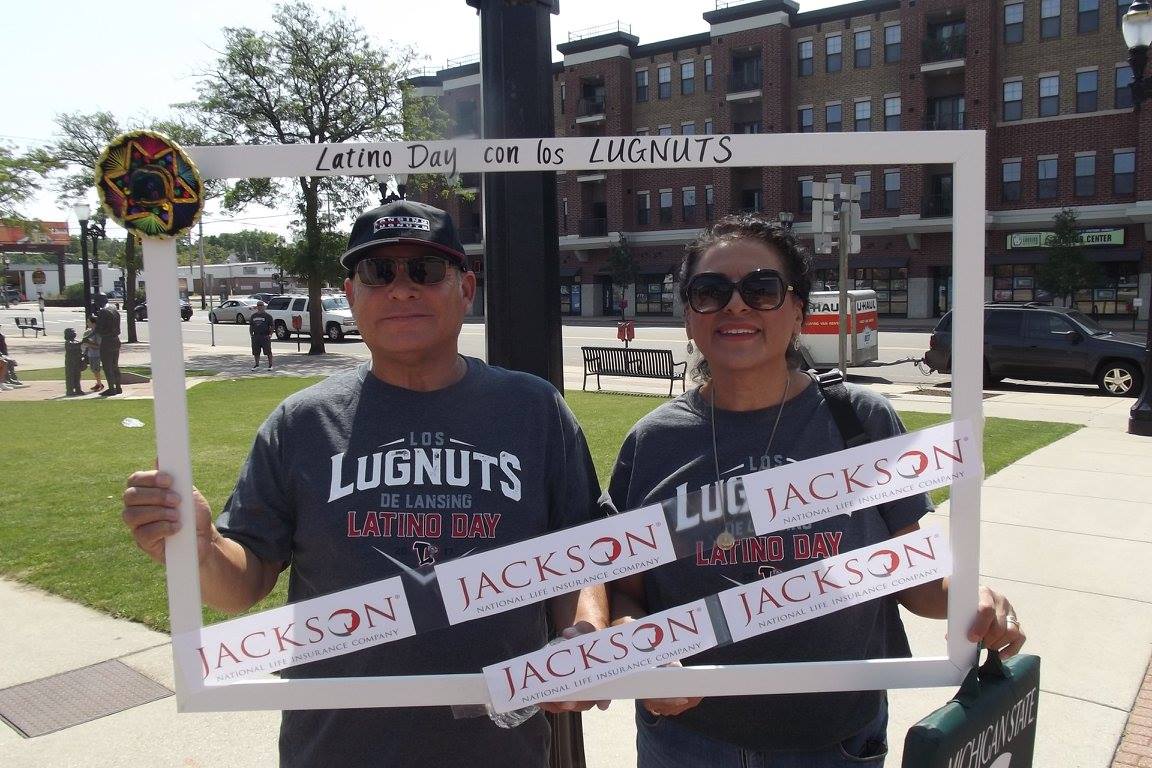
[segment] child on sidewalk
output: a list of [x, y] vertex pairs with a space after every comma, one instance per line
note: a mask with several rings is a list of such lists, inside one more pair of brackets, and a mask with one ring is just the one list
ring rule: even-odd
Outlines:
[[64, 361], [66, 384], [66, 396], [78, 396], [84, 394], [81, 383], [81, 373], [86, 357], [83, 342], [76, 340], [76, 331], [72, 328], [66, 328], [64, 332], [65, 344], [65, 352]]

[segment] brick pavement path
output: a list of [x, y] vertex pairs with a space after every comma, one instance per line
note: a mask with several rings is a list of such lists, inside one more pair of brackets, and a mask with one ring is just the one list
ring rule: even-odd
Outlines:
[[1152, 768], [1152, 663], [1150, 663], [1126, 725], [1123, 736], [1112, 763], [1112, 768]]

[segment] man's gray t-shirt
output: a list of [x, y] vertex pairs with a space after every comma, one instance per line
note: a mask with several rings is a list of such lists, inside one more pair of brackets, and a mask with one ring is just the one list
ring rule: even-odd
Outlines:
[[[594, 516], [599, 487], [584, 437], [559, 393], [544, 380], [465, 358], [469, 370], [458, 383], [429, 393], [407, 390], [380, 382], [365, 365], [297, 393], [280, 405], [261, 427], [236, 488], [216, 524], [223, 534], [242, 543], [263, 559], [291, 564], [288, 601], [293, 602], [401, 574], [407, 591], [436, 589], [411, 575], [417, 568], [578, 524]], [[448, 707], [285, 711], [280, 735], [282, 766], [373, 765], [546, 766], [549, 730], [541, 714], [512, 730], [499, 729], [486, 717], [454, 720]], [[548, 640], [545, 604], [537, 604], [365, 650], [289, 668], [284, 677], [340, 677], [479, 672], [483, 666], [541, 647]]]
[[[712, 516], [686, 498], [689, 493], [704, 490], [700, 504], [718, 510], [716, 468], [724, 479], [844, 449], [844, 442], [819, 387], [814, 382], [786, 403], [770, 451], [767, 446], [779, 408], [745, 412], [715, 411], [715, 457], [709, 404], [694, 390], [658, 408], [637, 423], [624, 442], [608, 489], [617, 510], [633, 509], [654, 502], [676, 498], [678, 526], [685, 530]], [[696, 555], [643, 574], [648, 610], [652, 613], [793, 568], [882, 540], [917, 521], [933, 507], [923, 494], [769, 535], [757, 536], [748, 524], [732, 530], [739, 542], [730, 551], [698, 544]], [[882, 692], [859, 692], [705, 698], [698, 706], [675, 718], [677, 723], [704, 734], [755, 751], [813, 749], [838, 743], [867, 725], [878, 713]], [[815, 661], [902, 657], [910, 654], [894, 598], [884, 598], [692, 657], [688, 665]], [[897, 414], [883, 397], [849, 384], [851, 403], [873, 441], [905, 432]], [[728, 509], [746, 509], [741, 485], [726, 486], [735, 504]], [[660, 727], [640, 709], [640, 727]]]

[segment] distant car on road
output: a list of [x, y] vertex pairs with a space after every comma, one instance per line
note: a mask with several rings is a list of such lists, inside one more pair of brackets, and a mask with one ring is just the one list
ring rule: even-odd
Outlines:
[[233, 322], [237, 324], [246, 324], [251, 316], [256, 310], [258, 300], [250, 297], [243, 297], [239, 298], [226, 300], [209, 312], [209, 323], [228, 322]]
[[[1146, 372], [1142, 369], [1143, 348], [1141, 344], [1120, 339], [1078, 310], [1031, 303], [1022, 305], [1006, 304], [985, 305], [983, 375], [986, 386], [997, 384], [1005, 378], [1054, 382], [1095, 383], [1104, 394], [1114, 396], [1137, 396], [1141, 390]], [[951, 373], [951, 337], [952, 315], [951, 311], [942, 317], [932, 334], [924, 362], [941, 373]]]
[[18, 288], [7, 288], [2, 290], [4, 299], [7, 303], [17, 303], [21, 301], [21, 294]]
[[[187, 300], [182, 299], [180, 302], [180, 316], [183, 321], [187, 322], [193, 316], [193, 309], [191, 303]], [[148, 311], [146, 303], [139, 303], [134, 309], [134, 313], [136, 321], [148, 321]]]
[[242, 298], [248, 298], [257, 301], [263, 301], [267, 304], [271, 299], [282, 294], [264, 293], [255, 293], [245, 297], [239, 297]]

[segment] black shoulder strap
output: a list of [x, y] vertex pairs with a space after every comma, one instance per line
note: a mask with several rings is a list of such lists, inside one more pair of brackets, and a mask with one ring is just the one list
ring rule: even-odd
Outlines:
[[852, 405], [843, 377], [837, 369], [817, 375], [817, 382], [826, 401], [847, 448], [855, 447], [869, 442], [870, 438]]

